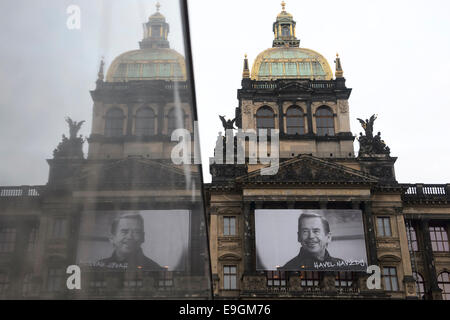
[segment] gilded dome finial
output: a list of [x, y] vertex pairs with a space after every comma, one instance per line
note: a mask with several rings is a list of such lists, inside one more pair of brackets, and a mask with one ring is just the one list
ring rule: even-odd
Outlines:
[[338, 52], [337, 54], [336, 52], [336, 60], [334, 61], [336, 65], [335, 77], [338, 78], [343, 78], [343, 71], [339, 56]]
[[282, 10], [283, 11], [285, 11], [286, 2], [285, 4], [284, 0], [281, 2]]
[[250, 78], [250, 71], [248, 65], [247, 53], [246, 55], [245, 53], [244, 64], [242, 78]]
[[159, 12], [161, 6], [159, 2], [157, 2], [156, 5], [157, 12]]

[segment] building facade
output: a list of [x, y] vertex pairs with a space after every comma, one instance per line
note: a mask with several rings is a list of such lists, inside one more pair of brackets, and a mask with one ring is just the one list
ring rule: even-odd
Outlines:
[[[184, 56], [171, 48], [168, 39], [169, 25], [158, 9], [144, 26], [144, 36], [139, 49], [122, 54], [111, 63], [105, 79], [102, 61], [95, 90], [91, 91], [93, 102], [93, 118], [87, 157], [82, 152], [84, 140], [76, 134], [82, 124], [69, 119], [70, 137], [64, 137], [49, 161], [49, 182], [42, 186], [0, 186], [0, 299], [74, 299], [78, 298], [155, 299], [173, 298], [196, 299], [325, 299], [450, 299], [450, 253], [448, 235], [450, 228], [450, 185], [401, 184], [396, 181], [394, 166], [396, 159], [378, 134], [373, 134], [375, 117], [361, 121], [365, 132], [358, 137], [360, 148], [356, 154], [353, 145], [355, 137], [350, 128], [350, 89], [346, 85], [340, 58], [336, 57], [334, 73], [326, 59], [315, 51], [301, 47], [296, 34], [296, 22], [283, 6], [273, 25], [274, 40], [271, 47], [257, 56], [251, 69], [246, 57], [235, 116], [236, 131], [224, 120], [225, 137], [219, 136], [213, 164], [209, 165], [213, 182], [201, 186], [200, 165], [174, 163], [173, 150], [179, 145], [171, 138], [174, 130], [182, 128], [193, 138], [186, 143], [195, 151], [194, 114], [189, 77]], [[278, 241], [283, 232], [268, 223], [263, 232], [260, 224], [262, 213], [270, 214], [275, 220], [293, 212], [352, 213], [361, 218], [361, 234], [341, 237], [341, 242], [357, 239], [364, 249], [364, 267], [357, 270], [313, 270], [306, 268], [283, 270], [282, 265], [263, 264], [264, 254], [259, 239], [268, 238], [276, 251], [285, 251]], [[130, 260], [104, 265], [111, 252], [109, 229], [115, 234], [114, 222], [123, 215], [140, 215], [147, 239], [140, 242], [145, 254], [171, 250], [171, 245], [179, 248], [168, 256], [163, 253], [149, 256], [161, 266], [147, 269], [145, 264]], [[82, 273], [80, 290], [69, 290], [66, 285], [68, 265], [80, 265]], [[368, 289], [366, 266], [379, 266], [381, 273], [381, 288]], [[265, 175], [267, 164], [260, 157], [277, 160], [276, 171]], [[255, 135], [265, 128], [269, 134]], [[245, 150], [240, 159], [238, 150]], [[188, 158], [196, 158], [193, 151]], [[139, 235], [143, 230], [132, 230]], [[156, 248], [150, 244], [159, 241]]]

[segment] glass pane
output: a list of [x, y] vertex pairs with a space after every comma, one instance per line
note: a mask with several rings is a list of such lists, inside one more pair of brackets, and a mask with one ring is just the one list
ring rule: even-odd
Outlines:
[[[10, 76], [1, 78], [9, 94], [0, 96], [0, 104], [8, 107], [12, 96], [21, 109], [10, 108], [12, 119], [22, 119], [21, 132], [31, 144], [18, 144], [7, 152], [17, 165], [3, 166], [15, 169], [5, 175], [5, 167], [0, 175], [2, 190], [18, 190], [25, 193], [12, 197], [2, 197], [1, 218], [7, 217], [11, 225], [0, 224], [0, 252], [14, 252], [15, 263], [6, 267], [9, 288], [15, 288], [5, 298], [14, 298], [35, 289], [30, 297], [38, 299], [103, 299], [105, 295], [91, 288], [105, 288], [109, 299], [151, 299], [157, 296], [162, 299], [211, 298], [210, 268], [204, 202], [202, 170], [198, 147], [197, 116], [194, 95], [190, 42], [186, 28], [188, 24], [185, 2], [160, 0], [160, 5], [146, 0], [101, 0], [68, 2], [52, 0], [43, 10], [43, 1], [1, 1], [0, 16], [10, 39], [27, 39], [22, 46], [5, 46], [1, 54], [15, 59], [0, 59], [0, 69]], [[71, 264], [81, 267], [82, 285], [81, 290], [69, 290], [66, 285], [67, 269]], [[33, 12], [40, 16], [45, 11], [46, 22], [29, 25], [20, 21], [30, 21]], [[190, 148], [191, 158], [178, 156], [171, 152], [181, 146]], [[80, 28], [65, 23], [77, 18], [70, 12], [75, 8], [80, 10]], [[159, 291], [159, 279], [164, 284], [173, 283], [169, 291]], [[185, 128], [175, 140], [170, 139], [174, 128]], [[142, 278], [124, 277], [135, 271], [142, 273]], [[6, 275], [0, 283], [0, 291], [6, 287]], [[164, 272], [168, 274], [167, 279], [159, 276]], [[18, 230], [5, 232], [5, 228]], [[29, 158], [22, 155], [31, 152]], [[129, 290], [124, 294], [125, 284]]]

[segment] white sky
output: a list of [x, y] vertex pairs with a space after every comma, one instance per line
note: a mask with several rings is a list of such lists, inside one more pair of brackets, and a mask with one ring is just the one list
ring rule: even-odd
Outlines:
[[[297, 20], [297, 36], [301, 41], [300, 46], [316, 50], [326, 57], [333, 69], [336, 51], [340, 55], [348, 87], [353, 89], [350, 101], [351, 130], [356, 136], [362, 130], [356, 118], [367, 118], [376, 112], [375, 132], [381, 131], [382, 137], [391, 149], [391, 155], [398, 157], [396, 168], [397, 181], [404, 183], [450, 183], [450, 153], [448, 124], [450, 101], [447, 91], [450, 87], [450, 18], [450, 2], [443, 0], [413, 1], [396, 0], [362, 1], [350, 0], [288, 1], [285, 9]], [[48, 166], [45, 160], [50, 158], [63, 133], [68, 134], [64, 116], [70, 116], [75, 120], [87, 120], [80, 133], [87, 137], [90, 133], [92, 113], [92, 100], [88, 91], [94, 89], [100, 57], [105, 56], [107, 68], [115, 56], [125, 51], [137, 49], [142, 36], [142, 24], [154, 11], [155, 0], [49, 0], [45, 1], [5, 0], [0, 2], [0, 18], [3, 23], [0, 33], [3, 45], [0, 53], [0, 151], [2, 157], [0, 171], [0, 185], [46, 184], [48, 176]], [[251, 66], [258, 53], [270, 47], [273, 39], [272, 25], [281, 9], [280, 0], [210, 1], [190, 0], [190, 17], [200, 134], [205, 182], [210, 181], [208, 158], [212, 155], [217, 132], [221, 129], [220, 114], [232, 119], [238, 103], [236, 96], [241, 81], [243, 57], [247, 52]], [[81, 31], [69, 31], [66, 27], [66, 9], [69, 4], [77, 4], [81, 7], [82, 19]], [[173, 48], [181, 50], [175, 34], [179, 26], [167, 4], [172, 0], [161, 0], [161, 12], [166, 16], [171, 28], [170, 40]]]

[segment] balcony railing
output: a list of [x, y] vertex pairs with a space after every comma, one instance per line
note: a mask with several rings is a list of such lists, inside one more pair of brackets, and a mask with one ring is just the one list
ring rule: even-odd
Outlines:
[[404, 190], [405, 190], [402, 197], [405, 200], [418, 200], [422, 199], [437, 200], [450, 200], [450, 184], [403, 184]]
[[0, 186], [0, 198], [26, 197], [39, 197], [41, 194], [45, 186]]

